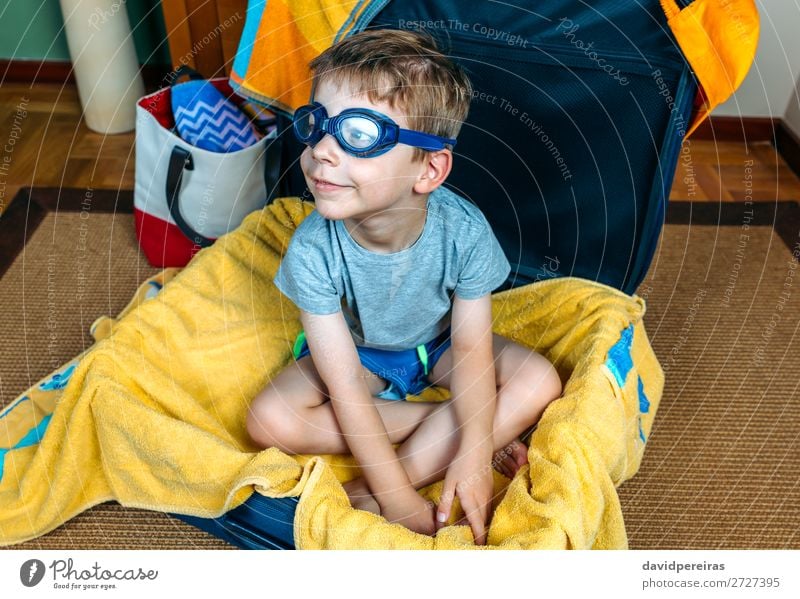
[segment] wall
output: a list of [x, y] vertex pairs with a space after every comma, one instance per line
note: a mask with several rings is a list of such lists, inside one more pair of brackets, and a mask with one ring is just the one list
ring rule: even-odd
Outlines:
[[[70, 59], [65, 35], [63, 29], [63, 20], [59, 0], [0, 0], [0, 59], [66, 61]], [[170, 64], [165, 27], [159, 0], [118, 0], [125, 3], [131, 25], [133, 38], [140, 64]]]

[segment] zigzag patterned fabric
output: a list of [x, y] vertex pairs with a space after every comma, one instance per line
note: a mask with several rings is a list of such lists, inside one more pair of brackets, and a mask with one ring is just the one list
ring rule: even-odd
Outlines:
[[214, 152], [231, 152], [247, 148], [258, 141], [258, 137], [252, 124], [245, 113], [224, 97], [222, 93], [206, 81], [190, 81], [173, 86], [171, 92], [171, 101], [177, 132], [183, 140], [199, 148]]

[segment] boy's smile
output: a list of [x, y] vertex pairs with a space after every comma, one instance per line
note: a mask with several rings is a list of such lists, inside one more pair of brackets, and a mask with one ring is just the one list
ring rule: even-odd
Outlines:
[[[384, 154], [368, 158], [358, 158], [344, 151], [333, 136], [325, 134], [313, 147], [307, 146], [301, 156], [300, 163], [308, 186], [314, 197], [317, 211], [326, 219], [343, 221], [354, 240], [367, 249], [382, 253], [394, 253], [412, 245], [423, 231], [426, 217], [427, 195], [441, 183], [449, 172], [449, 150], [443, 150], [435, 154], [448, 154], [445, 177], [433, 175], [429, 157], [422, 161], [413, 162], [414, 147], [398, 144]], [[408, 123], [401, 109], [385, 103], [373, 104], [366, 95], [355, 94], [347, 81], [338, 85], [326, 78], [319, 83], [313, 99], [324, 107], [329, 115], [335, 116], [347, 108], [364, 108], [379, 111], [394, 120], [400, 127], [407, 128]]]
[[315, 190], [322, 193], [327, 192], [332, 192], [344, 190], [350, 187], [336, 184], [332, 182], [320, 179], [312, 179], [312, 183]]

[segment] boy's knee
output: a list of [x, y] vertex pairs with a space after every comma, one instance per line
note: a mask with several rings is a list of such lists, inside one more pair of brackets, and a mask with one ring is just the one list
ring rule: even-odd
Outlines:
[[541, 378], [540, 386], [543, 397], [548, 398], [548, 403], [560, 397], [563, 391], [563, 385], [556, 369], [548, 361], [548, 364], [544, 374]]
[[263, 448], [276, 447], [287, 453], [292, 452], [286, 443], [292, 438], [291, 421], [280, 408], [269, 401], [267, 394], [261, 394], [253, 401], [247, 414], [246, 423], [246, 429], [250, 438], [254, 443]]
[[537, 417], [547, 405], [562, 395], [562, 389], [561, 380], [556, 370], [548, 360], [541, 356], [536, 356], [536, 360], [531, 363], [509, 382], [508, 392], [513, 396], [517, 405], [524, 410], [531, 409]]

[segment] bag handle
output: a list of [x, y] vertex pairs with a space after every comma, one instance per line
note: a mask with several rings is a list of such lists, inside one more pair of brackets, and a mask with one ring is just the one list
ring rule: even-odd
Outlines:
[[276, 135], [265, 148], [265, 168], [264, 173], [265, 187], [267, 195], [267, 204], [271, 204], [278, 195], [280, 179], [280, 171], [282, 156], [282, 141], [276, 130]]
[[[175, 145], [170, 156], [166, 181], [166, 198], [171, 217], [184, 235], [198, 247], [207, 247], [213, 244], [215, 240], [204, 236], [193, 229], [183, 217], [180, 210], [179, 199], [184, 170], [194, 170], [194, 164], [192, 156], [188, 150]], [[182, 77], [186, 76], [191, 80], [201, 80], [205, 79], [199, 72], [185, 64], [183, 64], [173, 71], [170, 86], [174, 86]]]
[[[194, 164], [192, 156], [188, 150], [176, 145], [173, 149], [170, 156], [166, 181], [166, 197], [171, 217], [184, 235], [197, 246], [202, 248], [212, 245], [216, 239], [206, 237], [194, 230], [182, 216], [179, 199], [184, 170], [194, 170]], [[264, 176], [267, 195], [267, 204], [271, 203], [277, 195], [280, 174], [281, 154], [281, 146], [280, 139], [276, 137], [265, 149], [265, 163]]]
[[181, 213], [179, 205], [179, 198], [184, 170], [194, 170], [194, 165], [191, 153], [185, 149], [177, 145], [173, 147], [169, 162], [166, 183], [166, 197], [171, 217], [184, 235], [197, 246], [202, 248], [212, 245], [215, 240], [204, 236], [197, 232], [186, 222]]

